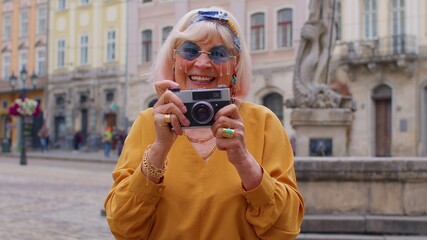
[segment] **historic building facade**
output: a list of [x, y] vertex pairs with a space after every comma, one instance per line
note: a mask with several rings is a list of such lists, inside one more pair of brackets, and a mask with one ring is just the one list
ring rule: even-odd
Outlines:
[[334, 79], [338, 85], [346, 85], [357, 104], [357, 110], [354, 114], [354, 120], [349, 135], [349, 156], [427, 156], [427, 40], [427, 20], [425, 16], [427, 5], [426, 1], [390, 0], [365, 0], [363, 1], [338, 1], [337, 9], [340, 38], [335, 50], [334, 61], [336, 65]]
[[122, 128], [125, 124], [126, 85], [127, 75], [127, 16], [128, 6], [127, 1], [50, 1], [49, 38], [49, 82], [47, 87], [48, 97], [48, 108], [47, 120], [52, 129], [52, 139], [57, 147], [70, 149], [74, 133], [80, 131], [83, 136], [84, 142], [88, 147], [96, 147], [97, 141], [106, 128]]
[[[343, 94], [351, 95], [356, 103], [357, 109], [354, 113], [354, 119], [347, 135], [348, 156], [427, 156], [427, 83], [426, 74], [427, 21], [424, 15], [427, 10], [427, 3], [419, 0], [371, 0], [341, 1], [337, 0], [335, 15], [337, 22], [337, 39], [331, 64], [329, 83]], [[230, 1], [215, 1], [215, 5], [230, 10], [237, 18], [245, 33], [245, 38], [251, 49], [254, 70], [251, 90], [248, 100], [269, 106], [283, 122], [285, 127], [290, 135], [297, 138], [290, 123], [290, 115], [292, 111], [284, 106], [285, 100], [293, 97], [292, 84], [294, 64], [299, 42], [301, 29], [309, 14], [309, 0], [293, 1], [274, 0], [264, 1], [246, 0]], [[129, 119], [135, 119], [138, 113], [152, 104], [156, 97], [147, 76], [150, 65], [173, 23], [190, 9], [209, 6], [206, 2], [186, 0], [180, 1], [153, 0], [141, 2], [139, 6], [139, 45], [135, 45], [136, 51], [139, 55], [138, 62], [139, 78], [135, 78], [130, 81], [128, 112]]]
[[[18, 144], [20, 139], [18, 134], [21, 130], [21, 119], [17, 117], [12, 117], [8, 115], [8, 108], [22, 93], [21, 77], [21, 72], [26, 71], [26, 77], [25, 93], [27, 97], [38, 101], [41, 106], [42, 111], [44, 111], [45, 97], [44, 87], [46, 82], [47, 64], [47, 44], [48, 0], [36, 0], [18, 1], [6, 0], [0, 2], [0, 24], [1, 28], [0, 35], [0, 127], [0, 133], [3, 143], [7, 142], [9, 147], [12, 145], [12, 149], [3, 149], [3, 151], [14, 150]], [[39, 143], [37, 136], [37, 132], [43, 122], [43, 112], [37, 117], [29, 117], [25, 118], [24, 132], [25, 136], [25, 143], [27, 147], [37, 148]], [[15, 78], [15, 82], [10, 80]]]
[[[8, 81], [13, 72], [17, 77], [21, 66], [25, 63], [29, 76], [36, 72], [39, 82], [37, 89], [28, 92], [29, 96], [40, 100], [45, 107], [44, 118], [50, 128], [52, 141], [59, 147], [70, 147], [73, 133], [80, 130], [87, 141], [100, 135], [106, 127], [127, 128], [140, 112], [153, 104], [157, 96], [148, 78], [148, 73], [159, 49], [177, 20], [190, 9], [210, 6], [205, 1], [189, 0], [163, 0], [55, 1], [29, 0], [25, 1], [1, 1], [1, 23], [0, 94], [2, 105], [0, 124], [0, 133], [4, 136], [9, 126], [16, 130], [6, 113], [7, 106], [18, 96], [18, 92], [13, 92]], [[347, 134], [348, 156], [427, 156], [427, 80], [424, 76], [427, 70], [427, 20], [424, 14], [427, 10], [427, 2], [419, 0], [363, 0], [349, 1], [337, 0], [335, 11], [337, 23], [337, 40], [332, 56], [329, 83], [343, 94], [352, 96], [357, 106], [352, 124]], [[251, 50], [253, 70], [252, 87], [247, 100], [268, 106], [283, 121], [284, 127], [292, 137], [298, 138], [290, 122], [292, 110], [284, 106], [285, 101], [293, 97], [293, 71], [302, 28], [309, 15], [310, 0], [218, 0], [215, 5], [232, 11], [244, 31], [244, 36]], [[43, 92], [44, 81], [48, 85]]]

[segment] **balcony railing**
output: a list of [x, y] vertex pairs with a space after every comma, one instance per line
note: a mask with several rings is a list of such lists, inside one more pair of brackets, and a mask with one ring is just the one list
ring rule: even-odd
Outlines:
[[371, 40], [363, 40], [348, 42], [344, 42], [340, 44], [337, 44], [336, 49], [339, 59], [345, 63], [356, 64], [363, 64], [373, 62], [377, 63], [394, 61], [402, 58], [409, 59], [416, 59], [418, 51], [416, 37], [407, 35], [397, 35], [393, 36], [385, 37]]

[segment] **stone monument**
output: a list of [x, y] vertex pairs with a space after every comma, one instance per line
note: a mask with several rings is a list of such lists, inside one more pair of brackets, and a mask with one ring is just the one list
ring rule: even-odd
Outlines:
[[296, 132], [296, 156], [345, 156], [349, 154], [347, 152], [348, 134], [352, 121], [353, 116], [352, 112], [355, 111], [355, 104], [352, 98], [348, 96], [344, 96], [332, 90], [328, 84], [329, 66], [330, 54], [334, 47], [336, 36], [336, 23], [334, 13], [334, 0], [311, 0], [309, 4], [309, 19], [303, 26], [301, 32], [301, 40], [298, 51], [295, 66], [293, 81], [293, 90], [294, 98], [286, 100], [286, 106], [293, 109], [291, 115], [291, 124]]

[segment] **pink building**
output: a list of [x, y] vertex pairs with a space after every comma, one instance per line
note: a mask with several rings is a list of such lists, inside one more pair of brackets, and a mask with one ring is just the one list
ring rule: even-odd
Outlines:
[[[347, 143], [349, 156], [427, 156], [427, 89], [426, 70], [427, 22], [424, 16], [427, 8], [427, 2], [419, 0], [374, 0], [352, 1], [336, 0], [337, 39], [332, 57], [329, 81], [354, 98], [357, 107], [352, 123], [348, 130]], [[269, 0], [265, 1], [251, 0], [217, 0], [214, 5], [227, 9], [235, 15], [244, 31], [244, 37], [251, 49], [253, 65], [253, 75], [251, 91], [247, 100], [270, 107], [282, 121], [288, 133], [297, 137], [290, 123], [290, 115], [292, 111], [284, 106], [285, 101], [293, 97], [292, 82], [301, 29], [308, 17], [308, 8], [310, 0]], [[172, 26], [184, 14], [191, 9], [211, 6], [207, 1], [187, 0], [144, 0], [137, 3], [138, 7], [133, 8], [137, 17], [136, 24], [130, 28], [136, 39], [137, 44], [131, 44], [130, 57], [132, 64], [137, 63], [136, 74], [129, 78], [129, 96], [127, 111], [129, 120], [134, 119], [140, 111], [146, 108], [156, 100], [155, 93], [147, 79], [147, 74], [157, 52]]]
[[[253, 0], [216, 0], [214, 5], [229, 10], [234, 14], [245, 34], [244, 38], [252, 50], [254, 73], [253, 71], [252, 88], [247, 100], [266, 105], [271, 108], [290, 130], [288, 122], [284, 121], [289, 113], [284, 107], [285, 98], [291, 97], [292, 86], [293, 66], [298, 43], [295, 36], [299, 36], [299, 30], [304, 22], [308, 1], [282, 0], [257, 1]], [[138, 8], [138, 30], [135, 26], [131, 27], [133, 33], [138, 32], [138, 44], [131, 44], [133, 49], [130, 53], [131, 62], [138, 62], [138, 76], [129, 79], [129, 94], [128, 115], [130, 120], [134, 119], [141, 110], [146, 108], [155, 101], [156, 97], [155, 93], [147, 79], [147, 74], [158, 50], [176, 21], [188, 11], [195, 8], [207, 7], [213, 5], [205, 1], [195, 1], [185, 0], [181, 1], [159, 0], [143, 1]]]

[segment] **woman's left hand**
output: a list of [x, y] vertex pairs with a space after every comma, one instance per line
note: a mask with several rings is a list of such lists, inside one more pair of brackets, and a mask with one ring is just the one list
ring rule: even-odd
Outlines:
[[[263, 175], [263, 171], [261, 167], [246, 148], [245, 141], [245, 131], [243, 121], [239, 113], [238, 108], [235, 104], [230, 104], [219, 110], [215, 116], [215, 121], [211, 128], [216, 138], [216, 142], [218, 150], [225, 150], [227, 153], [228, 159], [235, 167], [242, 181], [243, 188], [246, 190], [251, 190], [259, 186]], [[227, 129], [226, 133], [223, 129]]]
[[[248, 158], [248, 153], [246, 148], [244, 139], [245, 131], [243, 122], [238, 110], [238, 108], [235, 104], [231, 104], [226, 106], [219, 110], [215, 116], [215, 121], [211, 128], [211, 129], [217, 139], [216, 142], [218, 150], [223, 150], [227, 151], [228, 158], [231, 163], [236, 166], [240, 165], [245, 163]], [[234, 132], [231, 134], [224, 134], [225, 129]]]

